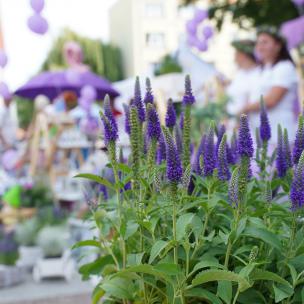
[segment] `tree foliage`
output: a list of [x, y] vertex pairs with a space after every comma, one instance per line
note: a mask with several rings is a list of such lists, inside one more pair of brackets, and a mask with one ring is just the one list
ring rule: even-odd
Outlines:
[[120, 50], [116, 47], [109, 44], [106, 44], [98, 40], [91, 39], [81, 36], [70, 30], [66, 29], [57, 39], [54, 43], [45, 61], [42, 66], [42, 70], [49, 70], [63, 68], [67, 67], [62, 54], [64, 44], [68, 41], [76, 41], [81, 45], [84, 55], [84, 63], [90, 66], [92, 71], [106, 78], [111, 81], [117, 81], [123, 79], [123, 75], [122, 58]]

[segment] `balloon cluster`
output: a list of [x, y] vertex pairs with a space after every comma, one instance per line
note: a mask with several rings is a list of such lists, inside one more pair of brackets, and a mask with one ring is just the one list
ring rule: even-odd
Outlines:
[[203, 52], [208, 50], [208, 41], [213, 35], [213, 28], [209, 25], [203, 25], [204, 21], [209, 18], [208, 17], [208, 13], [206, 10], [198, 9], [195, 13], [193, 19], [189, 20], [186, 25], [187, 34], [188, 40], [188, 44], [193, 47], [197, 48], [198, 50]]
[[47, 21], [41, 14], [44, 8], [45, 3], [44, 0], [30, 0], [30, 4], [34, 12], [34, 14], [30, 17], [29, 18], [27, 23], [30, 30], [35, 33], [40, 35], [44, 35], [48, 30], [48, 23]]

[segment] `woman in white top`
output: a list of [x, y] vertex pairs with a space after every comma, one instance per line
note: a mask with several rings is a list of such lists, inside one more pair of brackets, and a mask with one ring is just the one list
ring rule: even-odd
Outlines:
[[297, 125], [297, 115], [298, 103], [297, 86], [298, 80], [295, 66], [287, 49], [285, 40], [274, 27], [264, 27], [259, 30], [255, 50], [258, 57], [261, 63], [261, 68], [258, 80], [253, 86], [253, 90], [250, 99], [250, 103], [243, 108], [242, 113], [248, 113], [251, 127], [253, 132], [260, 124], [259, 112], [260, 108], [260, 99], [262, 95], [268, 111], [269, 120], [271, 125], [272, 133], [271, 143], [276, 145], [277, 139], [277, 125], [281, 124], [283, 128], [287, 128], [289, 133], [289, 138], [292, 142], [295, 136]]
[[249, 98], [251, 95], [252, 83], [256, 81], [259, 70], [257, 64], [254, 54], [254, 50], [255, 42], [251, 40], [237, 40], [232, 42], [232, 45], [235, 49], [235, 62], [238, 68], [238, 70], [234, 78], [230, 84], [227, 89], [227, 94], [229, 97], [229, 102], [227, 108], [229, 114], [233, 115], [237, 115], [242, 108], [249, 102]]

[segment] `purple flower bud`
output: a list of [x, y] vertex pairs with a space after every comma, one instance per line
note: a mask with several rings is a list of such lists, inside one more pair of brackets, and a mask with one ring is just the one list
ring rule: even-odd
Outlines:
[[131, 133], [130, 118], [130, 113], [129, 106], [125, 104], [123, 104], [125, 115], [125, 132], [130, 135]]
[[232, 174], [229, 184], [228, 192], [229, 200], [232, 206], [237, 207], [239, 203], [239, 189], [238, 185], [239, 181], [239, 167], [235, 168]]
[[148, 104], [147, 115], [147, 134], [149, 139], [153, 139], [153, 138], [157, 140], [159, 139], [161, 132], [161, 128], [159, 118], [155, 108], [150, 104]]
[[196, 153], [194, 167], [194, 172], [195, 172], [199, 175], [203, 174], [202, 173], [202, 169], [200, 165], [200, 158], [203, 154], [205, 150], [206, 140], [206, 135], [203, 135], [201, 139], [201, 141]]
[[141, 93], [139, 78], [140, 77], [136, 77], [135, 87], [134, 96], [134, 101], [133, 101], [136, 108], [137, 108], [138, 118], [140, 122], [144, 122], [145, 120], [145, 114], [146, 116], [144, 104], [142, 100]]
[[298, 162], [298, 164], [295, 170], [293, 180], [291, 185], [290, 198], [292, 205], [292, 210], [295, 211], [304, 206], [304, 153], [303, 151]]
[[254, 150], [253, 149], [253, 143], [249, 128], [248, 119], [247, 115], [242, 114], [240, 120], [240, 125], [238, 143], [238, 152], [239, 156], [243, 157], [243, 156], [252, 158]]
[[105, 185], [100, 185], [99, 188], [99, 192], [103, 195], [103, 199], [106, 200], [108, 200], [108, 193], [107, 189]]
[[157, 163], [160, 164], [162, 163], [162, 161], [166, 160], [166, 145], [164, 137], [162, 131], [159, 138], [157, 154]]
[[206, 141], [204, 155], [204, 174], [205, 176], [209, 176], [212, 175], [214, 170], [216, 166], [216, 158], [214, 142], [214, 123], [213, 121], [210, 125], [207, 136]]
[[284, 149], [284, 144], [283, 140], [282, 129], [280, 125], [278, 125], [278, 143], [277, 147], [276, 166], [279, 178], [280, 177], [284, 177], [286, 174], [288, 168], [287, 163], [286, 155]]
[[222, 140], [223, 135], [225, 134], [226, 130], [225, 126], [221, 124], [218, 128], [217, 131], [217, 136], [216, 151], [216, 156], [218, 153], [218, 151], [220, 144]]
[[176, 112], [173, 103], [172, 99], [169, 99], [167, 109], [166, 115], [165, 119], [166, 127], [171, 128], [173, 128], [175, 126], [176, 122]]
[[271, 137], [271, 129], [265, 105], [262, 99], [261, 103], [260, 118], [260, 137], [263, 142], [268, 141]]
[[223, 181], [225, 181], [229, 180], [231, 175], [229, 170], [227, 158], [227, 151], [226, 146], [227, 136], [223, 134], [222, 138], [218, 151], [218, 155], [217, 159], [218, 159], [217, 163], [218, 173], [218, 178]]
[[192, 105], [195, 101], [195, 99], [192, 93], [192, 90], [190, 77], [188, 74], [185, 79], [185, 93], [183, 99], [183, 104], [186, 105]]
[[171, 135], [166, 128], [165, 130], [164, 128], [164, 134], [166, 142], [166, 148], [167, 168], [167, 177], [170, 182], [176, 183], [180, 182], [182, 177], [183, 173], [181, 162], [176, 146], [173, 139]]
[[286, 160], [288, 168], [292, 168], [293, 165], [292, 160], [290, 148], [288, 136], [288, 132], [286, 128], [284, 130], [284, 151], [286, 158]]
[[298, 130], [297, 130], [295, 142], [293, 152], [293, 160], [294, 164], [297, 164], [301, 155], [301, 154], [304, 149], [304, 120], [303, 116], [300, 116], [299, 119], [298, 126]]
[[151, 83], [149, 78], [146, 78], [146, 93], [144, 98], [144, 102], [147, 106], [148, 103], [153, 104], [154, 102], [154, 97], [152, 93]]

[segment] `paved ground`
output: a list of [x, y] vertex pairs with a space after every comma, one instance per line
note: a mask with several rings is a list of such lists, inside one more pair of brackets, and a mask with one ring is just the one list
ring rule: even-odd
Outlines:
[[88, 282], [81, 282], [79, 278], [76, 278], [68, 283], [63, 280], [46, 280], [39, 283], [35, 283], [29, 278], [27, 281], [19, 285], [4, 289], [0, 289], [0, 304], [91, 304], [90, 294], [94, 287]]

